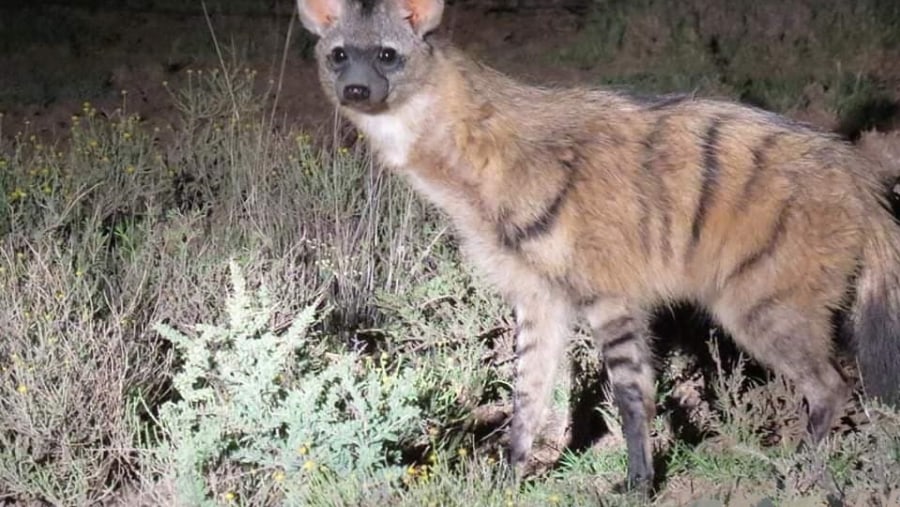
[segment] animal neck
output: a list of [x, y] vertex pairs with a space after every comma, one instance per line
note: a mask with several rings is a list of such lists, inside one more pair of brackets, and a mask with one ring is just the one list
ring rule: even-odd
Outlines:
[[364, 115], [347, 111], [347, 116], [364, 134], [377, 157], [385, 166], [408, 177], [415, 188], [451, 215], [477, 215], [489, 221], [499, 213], [486, 197], [509, 191], [508, 175], [511, 164], [521, 151], [517, 146], [521, 141], [515, 119], [510, 116], [508, 104], [503, 103], [503, 97], [486, 95], [484, 90], [501, 89], [508, 83], [491, 81], [508, 79], [471, 61], [453, 49], [439, 50], [435, 49], [435, 71], [418, 92], [393, 110], [376, 115]]

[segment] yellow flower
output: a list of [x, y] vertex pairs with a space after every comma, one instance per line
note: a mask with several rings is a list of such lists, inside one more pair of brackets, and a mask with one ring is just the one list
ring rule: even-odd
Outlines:
[[125, 172], [128, 174], [133, 174], [136, 170], [136, 168], [132, 165], [128, 165], [127, 167], [126, 165]]
[[457, 452], [459, 456], [464, 458], [465, 457], [468, 455], [468, 451], [464, 448], [459, 448]]
[[17, 388], [17, 392], [24, 395], [25, 394], [27, 393], [28, 389], [26, 385], [22, 384], [19, 384]]
[[281, 482], [285, 479], [285, 475], [284, 472], [279, 470], [273, 473], [273, 479], [277, 482]]
[[93, 140], [90, 140], [88, 144], [90, 147], [94, 148], [98, 146], [98, 142], [96, 140], [92, 139]]
[[303, 469], [308, 472], [314, 470], [316, 466], [315, 462], [311, 460], [307, 460], [303, 465]]
[[558, 495], [552, 494], [548, 499], [549, 501], [554, 504], [559, 503], [560, 499]]
[[300, 445], [297, 449], [298, 456], [299, 455], [303, 456], [309, 453], [309, 449], [307, 445]]
[[235, 500], [236, 496], [233, 492], [229, 491], [224, 494], [224, 499], [229, 502], [231, 502]]

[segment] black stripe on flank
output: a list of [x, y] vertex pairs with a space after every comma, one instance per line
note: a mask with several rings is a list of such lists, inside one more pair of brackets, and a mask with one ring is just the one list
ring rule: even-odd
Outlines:
[[[650, 209], [647, 196], [650, 192], [646, 185], [645, 180], [654, 178], [655, 174], [653, 170], [653, 160], [656, 153], [655, 147], [658, 142], [661, 135], [662, 127], [665, 121], [666, 117], [660, 117], [655, 123], [652, 129], [642, 143], [643, 147], [643, 160], [641, 167], [643, 173], [637, 180], [637, 193], [638, 203], [641, 215], [638, 222], [639, 236], [641, 244], [642, 252], [645, 256], [649, 256], [650, 252], [650, 224], [651, 220]], [[651, 184], [658, 186], [659, 182], [654, 180]]]
[[728, 275], [725, 282], [726, 284], [732, 279], [750, 271], [764, 259], [770, 257], [779, 246], [786, 233], [790, 203], [788, 202], [783, 205], [778, 215], [767, 239], [764, 245], [759, 249], [748, 256], [740, 262], [733, 272]]
[[723, 122], [723, 118], [715, 118], [711, 123], [704, 137], [702, 158], [703, 170], [701, 187], [698, 202], [691, 225], [691, 236], [688, 248], [691, 252], [697, 246], [714, 196], [718, 186], [718, 179], [720, 168], [718, 156], [720, 137], [720, 129]]
[[[671, 258], [672, 250], [670, 239], [671, 229], [671, 216], [669, 208], [666, 208], [663, 213], [662, 222], [660, 230], [660, 249], [663, 259]], [[667, 199], [667, 207], [669, 201]]]
[[[501, 218], [500, 231], [500, 239], [503, 245], [511, 249], [518, 249], [522, 242], [533, 239], [546, 234], [552, 229], [573, 186], [575, 180], [574, 173], [570, 173], [563, 187], [543, 212], [532, 222], [522, 226], [513, 224], [503, 224]], [[572, 163], [563, 162], [567, 166]]]
[[[656, 122], [652, 130], [642, 142], [644, 150], [643, 161], [641, 167], [643, 174], [639, 181], [647, 181], [652, 188], [639, 188], [639, 197], [642, 210], [642, 215], [639, 222], [639, 234], [644, 254], [649, 256], [650, 250], [650, 205], [660, 212], [660, 227], [659, 231], [660, 249], [659, 254], [664, 258], [670, 256], [671, 248], [669, 236], [671, 223], [671, 201], [662, 178], [654, 163], [657, 154], [663, 152], [657, 148], [666, 127], [668, 116], [661, 116]], [[648, 202], [648, 197], [652, 193], [654, 201]], [[646, 187], [645, 184], [638, 187]]]
[[651, 216], [650, 211], [650, 207], [644, 194], [640, 189], [638, 192], [638, 205], [641, 215], [639, 221], [639, 236], [642, 252], [646, 258], [650, 253], [650, 220]]
[[757, 187], [768, 164], [767, 153], [784, 134], [781, 132], [777, 132], [768, 135], [752, 150], [753, 164], [752, 174], [746, 181], [741, 192], [738, 202], [735, 208], [735, 213], [742, 213], [746, 211], [747, 207], [756, 193]]
[[611, 350], [633, 342], [637, 339], [637, 335], [632, 332], [627, 332], [622, 335], [603, 344], [603, 349], [604, 353]]

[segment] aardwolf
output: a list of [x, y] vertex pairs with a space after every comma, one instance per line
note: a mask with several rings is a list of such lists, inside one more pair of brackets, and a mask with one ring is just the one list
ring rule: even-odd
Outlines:
[[844, 309], [867, 393], [895, 403], [900, 397], [900, 231], [879, 196], [884, 193], [875, 164], [839, 140], [774, 114], [732, 103], [676, 95], [647, 99], [610, 91], [580, 88], [552, 89], [524, 85], [478, 63], [429, 36], [441, 20], [443, 0], [298, 0], [302, 24], [319, 37], [316, 53], [324, 93], [366, 137], [378, 159], [451, 217], [466, 255], [515, 309], [517, 366], [509, 457], [518, 470], [526, 462], [574, 319], [585, 318], [603, 355], [622, 422], [628, 456], [627, 484], [645, 487], [653, 478], [649, 425], [654, 412], [654, 374], [648, 342], [648, 312], [657, 305], [685, 300], [706, 308], [743, 349], [767, 366], [793, 380], [807, 401], [810, 439], [815, 443], [825, 437], [849, 394], [849, 386], [833, 360], [833, 312]]

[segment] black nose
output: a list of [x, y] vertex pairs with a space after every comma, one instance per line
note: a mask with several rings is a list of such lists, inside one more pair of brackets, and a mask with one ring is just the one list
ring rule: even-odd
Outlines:
[[349, 102], [360, 102], [368, 99], [370, 95], [370, 90], [367, 86], [354, 84], [354, 85], [346, 85], [343, 91], [344, 99]]

